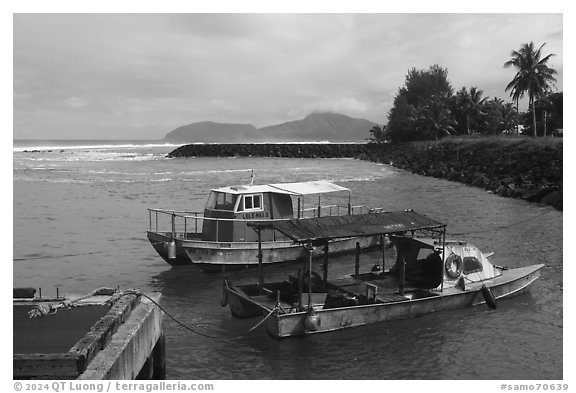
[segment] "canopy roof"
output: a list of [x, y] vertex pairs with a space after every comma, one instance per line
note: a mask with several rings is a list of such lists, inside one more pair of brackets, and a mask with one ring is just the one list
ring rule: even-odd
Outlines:
[[417, 230], [442, 228], [447, 225], [410, 210], [397, 212], [387, 212], [358, 215], [337, 216], [303, 219], [294, 219], [282, 221], [252, 222], [247, 224], [258, 229], [270, 228], [279, 231], [295, 242], [302, 243], [339, 238], [385, 234]]
[[350, 189], [337, 185], [326, 180], [318, 180], [318, 181], [287, 183], [282, 183], [263, 185], [249, 185], [225, 187], [214, 189], [213, 191], [230, 193], [233, 194], [244, 194], [268, 192], [301, 196], [302, 195], [318, 194], [335, 192], [346, 191], [350, 192]]

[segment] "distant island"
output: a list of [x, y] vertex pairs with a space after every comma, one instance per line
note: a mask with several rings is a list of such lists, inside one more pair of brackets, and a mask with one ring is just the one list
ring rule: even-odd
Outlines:
[[370, 129], [377, 124], [368, 120], [355, 118], [336, 113], [326, 112], [315, 112], [305, 117], [304, 119], [258, 128], [250, 124], [241, 124], [219, 123], [211, 121], [204, 121], [182, 126], [170, 132], [165, 136], [164, 141], [171, 143], [251, 143], [267, 141], [272, 143], [318, 141], [343, 142], [365, 142], [370, 135]]

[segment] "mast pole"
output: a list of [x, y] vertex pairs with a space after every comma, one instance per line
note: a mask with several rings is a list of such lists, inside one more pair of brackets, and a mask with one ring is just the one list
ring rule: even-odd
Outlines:
[[258, 280], [259, 293], [262, 294], [263, 292], [264, 279], [263, 268], [263, 258], [261, 236], [261, 228], [257, 228], [258, 244], [258, 265], [259, 269], [258, 276]]
[[446, 226], [444, 226], [441, 234], [442, 242], [442, 263], [441, 270], [442, 268], [441, 275], [442, 273], [441, 289], [440, 287], [441, 292], [443, 292], [444, 280], [444, 269], [446, 258]]
[[348, 191], [348, 215], [351, 215], [351, 193], [352, 192]]
[[307, 245], [308, 257], [308, 271], [309, 275], [308, 288], [308, 309], [309, 311], [312, 307], [311, 295], [312, 291], [312, 263], [313, 247], [310, 241]]
[[359, 242], [356, 242], [355, 262], [355, 272], [354, 276], [357, 280], [359, 278], [360, 258], [361, 249], [360, 244]]
[[323, 247], [324, 255], [324, 259], [323, 264], [324, 268], [323, 275], [323, 281], [325, 286], [327, 284], [328, 272], [328, 257], [329, 247], [328, 240], [326, 240], [326, 242], [324, 244], [324, 249]]
[[381, 242], [382, 260], [382, 273], [386, 272], [385, 271], [385, 235], [383, 234], [380, 235]]
[[403, 250], [404, 246], [404, 238], [402, 238], [402, 239], [399, 243], [398, 251], [399, 255], [398, 262], [399, 260], [400, 266], [399, 288], [399, 294], [403, 296], [404, 294], [405, 269], [405, 259]]

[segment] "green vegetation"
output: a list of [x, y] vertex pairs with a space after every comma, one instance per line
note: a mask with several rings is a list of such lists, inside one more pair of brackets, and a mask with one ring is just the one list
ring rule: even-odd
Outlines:
[[549, 84], [556, 81], [554, 76], [558, 73], [546, 64], [554, 54], [549, 54], [541, 59], [541, 51], [545, 44], [541, 45], [536, 51], [534, 45], [531, 41], [529, 44], [523, 44], [519, 50], [511, 53], [512, 58], [508, 61], [504, 63], [504, 67], [515, 67], [517, 72], [514, 78], [506, 87], [506, 91], [511, 90], [511, 97], [517, 101], [527, 93], [529, 97], [529, 104], [531, 108], [532, 116], [532, 130], [534, 138], [537, 134], [536, 114], [535, 103], [536, 99], [542, 99], [545, 95], [549, 94], [550, 88]]
[[[391, 109], [388, 114], [388, 124], [383, 126], [374, 126], [370, 131], [370, 143], [401, 142], [435, 140], [448, 135], [489, 135], [518, 134], [520, 122], [524, 127], [524, 133], [547, 136], [562, 128], [562, 93], [552, 93], [549, 85], [555, 81], [554, 76], [557, 72], [545, 64], [554, 54], [542, 56], [543, 45], [536, 49], [532, 43], [522, 45], [518, 51], [512, 51], [510, 60], [504, 63], [504, 68], [513, 67], [518, 71], [511, 82], [504, 89], [509, 92], [516, 105], [515, 109], [513, 102], [507, 103], [498, 98], [483, 97], [483, 91], [474, 86], [469, 88], [463, 87], [455, 93], [448, 79], [448, 70], [437, 65], [430, 66], [427, 70], [410, 69], [406, 77], [405, 84], [399, 89]], [[518, 100], [528, 94], [530, 115], [518, 113]]]
[[394, 104], [388, 115], [388, 123], [383, 133], [385, 138], [394, 142], [401, 142], [419, 140], [436, 139], [444, 134], [451, 134], [456, 121], [453, 117], [448, 105], [449, 101], [453, 94], [453, 89], [447, 78], [448, 70], [437, 65], [433, 65], [427, 70], [421, 70], [411, 69], [406, 77], [405, 86], [400, 88], [394, 100]]

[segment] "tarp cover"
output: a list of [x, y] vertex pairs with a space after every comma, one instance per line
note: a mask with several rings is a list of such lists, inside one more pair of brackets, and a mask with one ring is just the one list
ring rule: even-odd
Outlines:
[[318, 194], [345, 191], [350, 191], [349, 189], [335, 184], [325, 180], [291, 183], [282, 183], [263, 185], [250, 185], [226, 187], [215, 189], [213, 191], [223, 192], [237, 194], [257, 193], [268, 192], [293, 195], [303, 195]]
[[335, 184], [325, 180], [318, 180], [320, 181], [315, 181], [295, 183], [283, 183], [271, 184], [270, 186], [286, 192], [298, 195], [305, 195], [314, 194], [335, 192], [342, 191], [349, 191], [349, 189]]
[[415, 230], [441, 228], [445, 225], [413, 211], [401, 211], [399, 212], [387, 212], [358, 215], [337, 216], [303, 219], [293, 219], [285, 221], [277, 221], [261, 223], [255, 222], [248, 224], [257, 228], [269, 228], [277, 230], [287, 236], [295, 242], [302, 243], [339, 238], [385, 234]]

